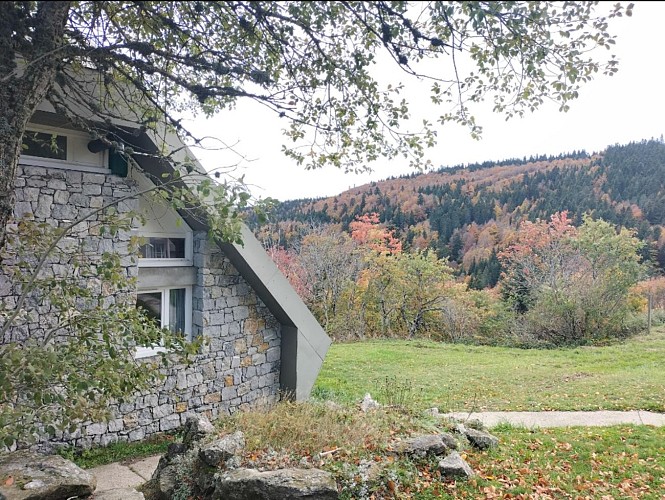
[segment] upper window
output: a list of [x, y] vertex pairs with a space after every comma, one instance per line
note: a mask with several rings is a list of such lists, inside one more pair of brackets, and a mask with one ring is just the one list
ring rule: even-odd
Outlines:
[[50, 134], [43, 132], [27, 131], [24, 135], [22, 154], [35, 157], [43, 158], [47, 158], [59, 160], [67, 160], [67, 137], [62, 135]]
[[142, 258], [157, 259], [186, 259], [186, 237], [173, 237], [169, 238], [161, 237], [149, 237], [147, 242], [140, 247], [140, 254]]
[[150, 233], [141, 235], [144, 243], [140, 246], [138, 267], [154, 267], [191, 266], [193, 263], [192, 231], [182, 234], [170, 234]]
[[109, 166], [109, 151], [107, 150], [93, 152], [87, 147], [91, 140], [90, 136], [84, 132], [58, 128], [48, 128], [29, 124], [23, 138], [23, 145], [20, 160], [20, 164], [50, 167], [76, 169], [87, 171], [98, 171], [102, 170], [107, 174]]

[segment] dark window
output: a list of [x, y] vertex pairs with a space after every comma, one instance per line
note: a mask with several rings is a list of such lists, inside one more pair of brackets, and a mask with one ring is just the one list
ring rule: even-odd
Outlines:
[[153, 292], [149, 293], [137, 293], [137, 307], [143, 310], [147, 317], [155, 321], [158, 326], [161, 326], [162, 310], [162, 292]]
[[67, 160], [67, 137], [53, 134], [30, 131], [26, 131], [23, 138], [23, 143], [22, 154], [37, 157], [62, 160]]
[[149, 237], [147, 243], [141, 246], [140, 251], [141, 257], [155, 259], [185, 259], [185, 238], [171, 238]]
[[170, 299], [169, 302], [169, 329], [173, 332], [185, 332], [185, 322], [186, 306], [185, 302], [186, 298], [186, 290], [182, 288], [180, 289], [173, 289], [169, 290]]
[[[147, 317], [155, 321], [158, 326], [168, 327], [171, 331], [184, 333], [186, 326], [186, 314], [187, 310], [186, 301], [186, 288], [180, 288], [176, 289], [168, 289], [163, 291], [149, 292], [138, 292], [136, 306], [142, 310]], [[169, 307], [165, 311], [164, 307]], [[164, 318], [164, 324], [161, 323]]]

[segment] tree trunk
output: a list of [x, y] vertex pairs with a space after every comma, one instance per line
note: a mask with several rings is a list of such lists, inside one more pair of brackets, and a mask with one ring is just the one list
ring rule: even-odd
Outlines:
[[[57, 68], [63, 58], [63, 36], [71, 2], [38, 2], [36, 12], [33, 19], [17, 5], [23, 2], [0, 2], [0, 249], [4, 246], [6, 239], [6, 226], [13, 213], [15, 201], [14, 183], [23, 137], [27, 123], [38, 105], [44, 100], [54, 81]], [[25, 33], [30, 33], [29, 43], [26, 39]], [[28, 25], [34, 21], [34, 30]]]

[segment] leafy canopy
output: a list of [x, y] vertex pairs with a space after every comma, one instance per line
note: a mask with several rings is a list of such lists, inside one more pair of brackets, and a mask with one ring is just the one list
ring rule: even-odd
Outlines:
[[[481, 131], [467, 105], [491, 97], [495, 110], [512, 117], [537, 108], [551, 98], [565, 110], [582, 85], [598, 73], [613, 74], [618, 68], [614, 57], [602, 57], [593, 49], [611, 47], [615, 40], [608, 30], [609, 19], [631, 13], [633, 7], [592, 2], [419, 2], [390, 1], [368, 2], [140, 2], [136, 1], [84, 2], [7, 2], [0, 12], [9, 21], [0, 28], [0, 48], [13, 50], [29, 69], [22, 76], [17, 61], [4, 59], [0, 69], [2, 80], [26, 78], [33, 67], [54, 63], [56, 71], [46, 96], [59, 112], [67, 113], [75, 122], [103, 122], [123, 118], [121, 111], [131, 109], [142, 126], [150, 128], [162, 120], [184, 134], [178, 113], [194, 109], [209, 115], [234, 106], [241, 97], [257, 101], [283, 117], [289, 143], [283, 151], [308, 168], [329, 164], [350, 169], [363, 169], [380, 157], [408, 156], [414, 164], [422, 164], [425, 148], [435, 142], [434, 122], [457, 122], [470, 127], [475, 136]], [[400, 80], [409, 76], [428, 83], [432, 103], [441, 106], [423, 121], [413, 121], [408, 103], [401, 95], [405, 88]], [[62, 18], [64, 29], [61, 42], [40, 52], [40, 22], [46, 11]], [[95, 79], [81, 78], [82, 72], [93, 72]], [[377, 70], [385, 65], [389, 77]], [[117, 101], [109, 107], [110, 95]]]

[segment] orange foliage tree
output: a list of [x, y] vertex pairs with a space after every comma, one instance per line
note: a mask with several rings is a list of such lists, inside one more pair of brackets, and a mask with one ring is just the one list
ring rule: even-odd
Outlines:
[[371, 213], [357, 216], [355, 221], [349, 224], [352, 239], [360, 245], [375, 251], [381, 254], [396, 254], [402, 252], [402, 245], [400, 240], [394, 236], [394, 231], [386, 228], [380, 224], [378, 212]]

